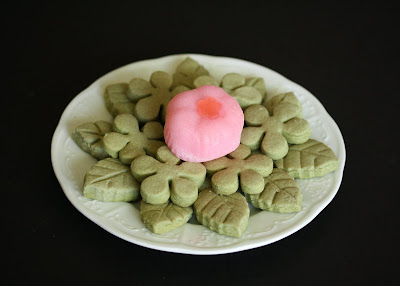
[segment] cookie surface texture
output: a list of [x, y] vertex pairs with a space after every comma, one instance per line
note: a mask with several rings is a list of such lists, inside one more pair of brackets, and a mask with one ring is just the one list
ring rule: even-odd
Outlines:
[[204, 75], [209, 75], [209, 72], [195, 60], [189, 57], [188, 57], [180, 63], [177, 67], [175, 72], [173, 75], [173, 82], [172, 87], [174, 88], [181, 85], [185, 86], [190, 89], [191, 89], [195, 88], [194, 81], [197, 78]]
[[247, 200], [255, 207], [264, 210], [281, 213], [289, 213], [301, 211], [302, 194], [296, 181], [288, 173], [281, 169], [274, 168], [272, 173], [268, 177], [264, 178], [265, 186], [263, 191], [259, 194], [246, 195]]
[[144, 224], [150, 231], [156, 234], [162, 234], [173, 230], [187, 223], [190, 218], [191, 218], [193, 211], [192, 207], [181, 207], [176, 205], [171, 202], [168, 202], [164, 204], [154, 205], [141, 201], [140, 208], [141, 217]]
[[218, 195], [210, 189], [200, 191], [199, 197], [194, 205], [194, 209], [197, 220], [203, 225], [207, 227], [211, 230], [224, 235], [235, 237], [240, 237], [247, 228], [250, 212], [247, 202], [244, 196], [239, 193], [235, 193], [228, 196]]
[[243, 112], [236, 100], [222, 89], [216, 86], [206, 85], [199, 88], [181, 93], [174, 97], [169, 104], [167, 110], [166, 122], [164, 128], [164, 135], [166, 144], [177, 157], [185, 161], [196, 162], [203, 162], [224, 156], [234, 150], [239, 146], [241, 133], [244, 122]]
[[75, 128], [72, 134], [72, 138], [82, 150], [88, 153], [93, 157], [97, 159], [104, 159], [110, 156], [103, 148], [102, 140], [105, 134], [112, 131], [112, 124], [108, 122], [104, 121], [97, 121], [93, 123], [91, 122], [85, 123], [80, 125]]
[[167, 151], [166, 146], [159, 149], [157, 157], [159, 160], [149, 156], [141, 156], [135, 159], [131, 165], [131, 171], [135, 179], [141, 182], [140, 191], [143, 200], [148, 203], [153, 204], [161, 204], [166, 203], [170, 198], [173, 203], [182, 207], [187, 207], [192, 205], [196, 200], [198, 196], [198, 189], [204, 182], [206, 174], [206, 168], [200, 163], [185, 162], [181, 163], [172, 153]]
[[194, 88], [197, 88], [201, 86], [208, 85], [219, 86], [219, 85], [216, 79], [213, 77], [209, 75], [204, 75], [200, 76], [195, 79], [194, 78], [193, 84]]
[[291, 117], [299, 113], [293, 113], [291, 109], [292, 105], [282, 103], [276, 105], [273, 110], [274, 115], [270, 116], [266, 107], [262, 105], [253, 105], [247, 108], [244, 113], [246, 125], [241, 135], [241, 143], [249, 147], [253, 150], [260, 148], [263, 153], [269, 156], [272, 160], [277, 160], [282, 158], [287, 154], [288, 150], [289, 144], [301, 144], [305, 142], [310, 138], [311, 130], [309, 123], [304, 119], [296, 117]]
[[[113, 124], [113, 128], [115, 132], [111, 132], [104, 135], [103, 144], [105, 151], [114, 158], [119, 158], [124, 164], [130, 164], [134, 158], [143, 155], [148, 154], [155, 157], [157, 149], [164, 145], [164, 142], [156, 140], [150, 139], [156, 137], [154, 134], [160, 131], [149, 131], [146, 125], [142, 128], [146, 130], [144, 133], [139, 130], [139, 124], [136, 118], [130, 114], [122, 114], [115, 117]], [[160, 123], [149, 123], [146, 124], [154, 124], [151, 129], [162, 130], [162, 127]], [[157, 137], [163, 136], [160, 133]]]
[[251, 155], [251, 149], [244, 145], [240, 145], [237, 149], [226, 156], [207, 162], [203, 163], [207, 170], [208, 175], [212, 176], [211, 181], [213, 191], [221, 195], [229, 195], [235, 193], [239, 188], [239, 180], [240, 182], [240, 186], [243, 192], [251, 194], [256, 194], [262, 192], [264, 185], [264, 177], [268, 176], [272, 171], [273, 167], [273, 162], [268, 156], [261, 154], [255, 155]]
[[128, 83], [116, 83], [118, 84], [113, 84], [106, 87], [104, 97], [107, 110], [111, 113], [114, 117], [120, 114], [128, 113], [129, 114], [134, 114], [135, 108], [135, 104], [127, 97]]
[[323, 176], [338, 169], [339, 167], [339, 161], [334, 152], [327, 146], [321, 142], [311, 139], [303, 144], [290, 146], [289, 151], [286, 157], [275, 162], [275, 165], [279, 168], [286, 170], [292, 177], [297, 178], [304, 179]]
[[164, 121], [165, 119], [167, 105], [171, 99], [177, 92], [171, 91], [172, 82], [172, 78], [168, 73], [161, 71], [156, 71], [151, 74], [150, 81], [147, 81], [141, 78], [134, 78], [129, 82], [128, 97], [134, 102], [136, 102], [135, 113], [136, 118], [142, 123], [159, 120]]
[[257, 77], [249, 77], [251, 78], [246, 78], [245, 85], [253, 87], [258, 90], [262, 97], [262, 101], [263, 100], [265, 99], [267, 94], [266, 89], [265, 82], [263, 78]]
[[83, 195], [88, 198], [106, 202], [130, 202], [139, 198], [139, 184], [133, 177], [130, 171], [130, 168], [122, 163], [118, 159], [108, 158], [98, 162], [88, 170], [85, 176], [84, 182]]
[[270, 98], [262, 104], [268, 109], [270, 115], [277, 117], [281, 122], [285, 122], [293, 118], [303, 118], [302, 109], [302, 105], [293, 92], [285, 92], [287, 93], [282, 93], [274, 96]]

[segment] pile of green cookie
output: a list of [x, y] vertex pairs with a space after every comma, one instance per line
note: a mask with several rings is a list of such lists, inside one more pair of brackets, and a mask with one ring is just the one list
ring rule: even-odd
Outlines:
[[[160, 71], [153, 72], [149, 81], [141, 78], [134, 78], [128, 83], [118, 83], [107, 86], [104, 93], [105, 105], [114, 118], [113, 122], [100, 121], [85, 123], [75, 128], [72, 137], [81, 148], [99, 161], [85, 173], [83, 195], [88, 198], [105, 202], [132, 202], [140, 200], [140, 212], [143, 223], [152, 233], [160, 234], [173, 230], [187, 223], [194, 213], [199, 223], [220, 234], [236, 237], [240, 237], [246, 229], [249, 221], [249, 204], [259, 209], [271, 212], [288, 213], [301, 211], [302, 195], [295, 178], [310, 178], [322, 176], [339, 168], [339, 162], [333, 151], [322, 143], [310, 138], [311, 131], [309, 123], [302, 117], [302, 106], [292, 91], [267, 98], [264, 78], [248, 77], [235, 73], [226, 74], [219, 83], [206, 69], [193, 59], [188, 57], [178, 65], [173, 75]], [[177, 94], [204, 85], [218, 85], [238, 101], [244, 112], [245, 125], [242, 132], [241, 143], [237, 149], [226, 156], [203, 163], [183, 162], [170, 151], [163, 140], [163, 126], [169, 101]]]

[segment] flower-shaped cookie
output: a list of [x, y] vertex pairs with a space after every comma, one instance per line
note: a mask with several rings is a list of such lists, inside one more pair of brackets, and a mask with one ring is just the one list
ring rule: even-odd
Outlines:
[[261, 151], [272, 159], [277, 160], [282, 158], [288, 153], [288, 143], [293, 144], [300, 144], [305, 142], [309, 139], [311, 132], [310, 126], [308, 122], [301, 118], [293, 117], [292, 105], [282, 104], [276, 104], [273, 108], [273, 115], [270, 117], [268, 110], [263, 105], [253, 105], [247, 108], [244, 113], [246, 125], [248, 126], [243, 129], [241, 137], [241, 143], [255, 150], [261, 147]]
[[204, 75], [200, 76], [195, 79], [194, 78], [193, 84], [194, 88], [196, 88], [207, 85], [219, 86], [217, 80], [213, 77], [209, 75]]
[[289, 92], [276, 95], [271, 98], [262, 104], [268, 109], [270, 115], [277, 117], [280, 121], [284, 122], [291, 119], [296, 117], [301, 118], [303, 117], [302, 112], [302, 105], [293, 92]]
[[243, 192], [250, 194], [256, 194], [262, 192], [264, 185], [264, 177], [268, 176], [272, 171], [273, 167], [273, 162], [269, 157], [262, 154], [251, 155], [251, 150], [246, 146], [240, 144], [237, 149], [226, 156], [207, 162], [203, 163], [207, 170], [207, 173], [212, 176], [211, 180], [212, 184], [212, 188], [217, 194], [228, 195], [236, 192], [239, 187], [239, 176], [240, 178], [240, 185]]
[[[255, 87], [250, 84], [256, 83], [252, 80], [249, 80], [248, 83], [249, 85], [246, 85], [246, 78], [240, 74], [234, 73], [229, 73], [224, 76], [221, 81], [221, 87], [228, 93], [237, 100], [240, 106], [244, 109], [251, 105], [256, 104], [261, 104], [263, 97], [259, 90]], [[258, 83], [258, 87], [262, 84]]]
[[170, 199], [175, 204], [182, 207], [187, 207], [192, 205], [196, 200], [198, 196], [198, 189], [204, 182], [206, 174], [206, 168], [200, 163], [186, 162], [179, 164], [180, 160], [173, 155], [165, 145], [158, 150], [157, 155], [158, 160], [146, 155], [136, 158], [131, 165], [131, 170], [133, 177], [141, 183], [140, 192], [143, 200], [148, 203], [153, 204], [164, 204]]
[[264, 100], [267, 94], [266, 89], [265, 83], [263, 78], [257, 77], [249, 77], [251, 78], [246, 78], [245, 85], [247, 86], [251, 86], [258, 90], [262, 97], [262, 100]]
[[130, 81], [127, 96], [134, 102], [136, 102], [135, 111], [135, 115], [138, 120], [143, 123], [160, 119], [165, 121], [166, 109], [169, 102], [176, 94], [189, 89], [183, 86], [180, 86], [171, 91], [172, 82], [172, 78], [168, 73], [161, 71], [152, 72], [149, 82], [141, 78], [134, 78]]
[[202, 66], [196, 61], [189, 57], [188, 57], [178, 65], [174, 74], [173, 75], [173, 80], [172, 87], [174, 88], [181, 85], [185, 86], [190, 89], [192, 89], [196, 87], [194, 84], [194, 80], [199, 77], [205, 75], [209, 75], [209, 72]]
[[139, 129], [139, 125], [137, 120], [132, 114], [121, 114], [114, 118], [113, 127], [115, 132], [106, 133], [104, 136], [103, 141], [104, 150], [114, 158], [119, 158], [122, 163], [130, 164], [134, 158], [143, 155], [148, 154], [155, 157], [159, 147], [165, 145], [165, 143], [154, 139], [161, 139], [163, 136], [163, 130], [162, 125], [158, 122], [149, 122], [145, 124], [141, 132]]

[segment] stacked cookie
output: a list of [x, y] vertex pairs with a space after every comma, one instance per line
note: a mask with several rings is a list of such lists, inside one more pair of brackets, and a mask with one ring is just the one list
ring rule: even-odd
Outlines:
[[[295, 178], [310, 178], [324, 175], [337, 169], [340, 163], [332, 150], [322, 143], [310, 138], [311, 130], [307, 121], [302, 118], [302, 106], [294, 93], [290, 92], [267, 97], [264, 79], [255, 77], [247, 78], [235, 72], [224, 76], [220, 83], [202, 66], [191, 58], [187, 58], [178, 65], [172, 76], [162, 71], [154, 71], [149, 80], [134, 78], [128, 83], [116, 83], [105, 88], [105, 105], [114, 118], [112, 123], [102, 121], [85, 123], [75, 128], [72, 137], [83, 150], [99, 160], [85, 175], [83, 194], [87, 198], [108, 202], [131, 202], [141, 199], [140, 211], [144, 225], [152, 232], [159, 234], [173, 230], [185, 224], [194, 214], [199, 222], [212, 230], [224, 235], [240, 237], [247, 228], [249, 217], [249, 203], [256, 208], [271, 212], [288, 213], [301, 211], [302, 195]], [[224, 156], [205, 162], [191, 162], [182, 160], [173, 153], [166, 143], [164, 135], [168, 104], [176, 95], [206, 86], [217, 86], [234, 98], [243, 111], [244, 122], [238, 147]], [[213, 144], [204, 144], [205, 150]]]

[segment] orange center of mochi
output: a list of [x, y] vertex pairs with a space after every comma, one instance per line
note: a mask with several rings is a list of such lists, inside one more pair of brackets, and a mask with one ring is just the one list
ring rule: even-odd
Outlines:
[[198, 114], [202, 117], [212, 119], [214, 119], [218, 117], [222, 106], [223, 105], [212, 97], [205, 97], [207, 98], [198, 101], [197, 104], [197, 108]]

